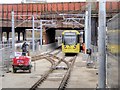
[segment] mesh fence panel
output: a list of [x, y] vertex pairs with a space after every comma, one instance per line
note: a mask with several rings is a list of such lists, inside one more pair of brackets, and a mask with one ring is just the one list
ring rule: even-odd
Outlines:
[[9, 72], [9, 70], [11, 66], [11, 60], [10, 56], [12, 52], [11, 45], [7, 44], [1, 44], [0, 47], [0, 76], [4, 75], [5, 72]]

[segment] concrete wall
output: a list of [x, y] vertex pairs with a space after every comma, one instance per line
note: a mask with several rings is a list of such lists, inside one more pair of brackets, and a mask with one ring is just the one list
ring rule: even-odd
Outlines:
[[63, 34], [61, 33], [65, 30], [56, 30], [56, 35], [54, 36], [59, 37]]
[[42, 46], [42, 51], [45, 51], [43, 52], [53, 50], [58, 47], [58, 43], [56, 41], [55, 43], [47, 44]]
[[53, 43], [42, 45], [42, 49], [40, 45], [37, 46], [40, 48], [36, 48], [38, 49], [34, 52], [31, 51], [30, 54], [31, 56], [38, 55], [41, 53], [46, 53], [53, 50], [58, 47], [58, 43], [56, 42], [54, 43]]

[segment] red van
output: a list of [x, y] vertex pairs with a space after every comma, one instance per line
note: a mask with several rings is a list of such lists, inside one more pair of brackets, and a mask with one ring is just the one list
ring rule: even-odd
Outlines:
[[32, 68], [31, 61], [31, 57], [27, 56], [21, 56], [13, 58], [13, 66], [12, 64], [13, 68], [13, 72], [16, 73], [18, 69], [19, 70], [29, 70], [29, 73], [31, 73], [31, 66]]

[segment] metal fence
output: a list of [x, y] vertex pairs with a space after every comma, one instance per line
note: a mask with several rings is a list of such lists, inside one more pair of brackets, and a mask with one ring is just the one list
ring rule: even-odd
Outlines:
[[3, 76], [5, 72], [9, 72], [9, 70], [11, 66], [11, 60], [10, 56], [12, 52], [12, 49], [10, 44], [0, 44], [0, 76]]

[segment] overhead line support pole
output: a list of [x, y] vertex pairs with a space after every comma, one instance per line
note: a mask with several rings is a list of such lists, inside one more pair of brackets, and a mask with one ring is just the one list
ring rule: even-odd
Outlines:
[[34, 30], [34, 26], [35, 28], [34, 23], [34, 16], [32, 16], [32, 29], [33, 27], [32, 32], [32, 49], [33, 53], [35, 50], [35, 43]]
[[40, 40], [41, 50], [42, 48], [42, 21], [40, 21]]
[[103, 88], [103, 90], [105, 90], [106, 86], [106, 0], [100, 0], [99, 3], [99, 23], [98, 38], [98, 50], [99, 54], [98, 59], [99, 63], [98, 74], [98, 88]]
[[88, 11], [86, 11], [85, 14], [85, 44], [87, 50], [88, 47]]
[[15, 34], [14, 21], [14, 11], [11, 12], [12, 16], [12, 48], [13, 52], [12, 53], [14, 54], [12, 54], [14, 58], [15, 54]]
[[89, 2], [88, 5], [88, 48], [91, 49], [91, 2]]

